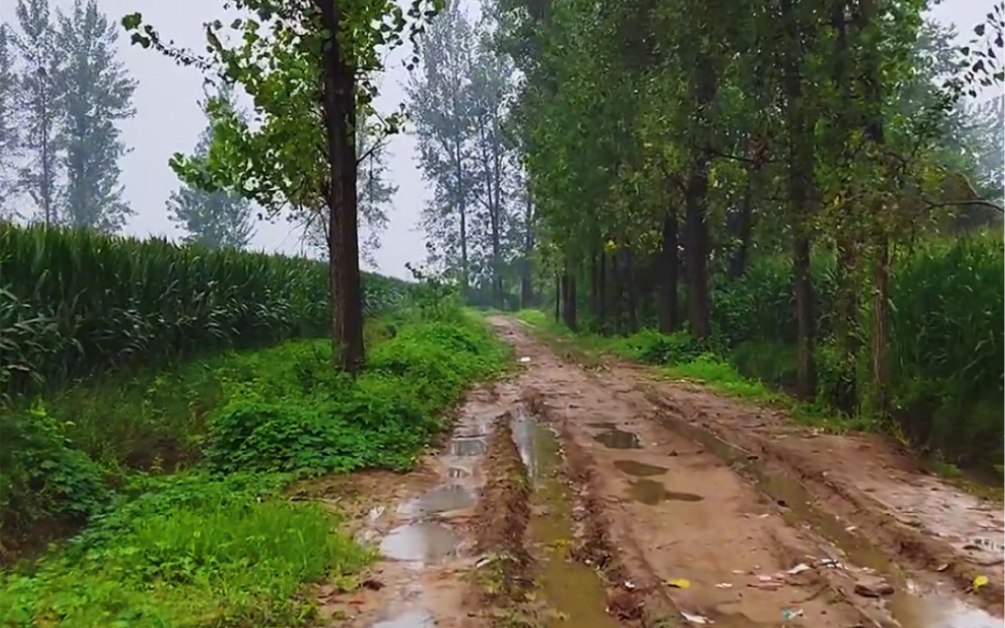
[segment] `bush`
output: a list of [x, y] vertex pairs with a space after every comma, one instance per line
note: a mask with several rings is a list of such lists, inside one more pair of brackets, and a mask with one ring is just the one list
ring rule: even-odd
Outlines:
[[[316, 261], [261, 253], [177, 245], [162, 239], [140, 240], [44, 226], [22, 227], [0, 222], [0, 390], [9, 398], [28, 393], [59, 388], [72, 381], [124, 366], [156, 366], [185, 357], [224, 349], [261, 347], [291, 338], [321, 335], [328, 329], [328, 283], [325, 264]], [[378, 275], [364, 274], [366, 312], [373, 314], [401, 304], [410, 284]]]
[[[378, 465], [400, 470], [412, 466], [431, 435], [443, 427], [438, 417], [443, 408], [457, 401], [470, 383], [490, 375], [501, 366], [506, 351], [475, 321], [465, 318], [459, 325], [436, 321], [416, 321], [402, 326], [396, 335], [374, 346], [367, 369], [355, 381], [333, 380], [330, 386], [291, 387], [283, 383], [293, 379], [280, 375], [268, 383], [255, 378], [230, 383], [229, 400], [212, 414], [206, 459], [212, 469], [227, 472], [242, 470], [273, 471], [349, 471]], [[314, 357], [296, 363], [294, 379], [315, 382], [331, 371], [330, 357], [314, 342], [312, 352], [304, 350], [299, 353]]]
[[671, 334], [664, 334], [652, 329], [644, 329], [630, 336], [618, 339], [613, 345], [613, 350], [627, 358], [650, 364], [662, 365], [688, 362], [709, 351], [709, 343], [703, 343], [684, 331]]
[[77, 526], [107, 505], [110, 495], [99, 468], [86, 454], [72, 447], [72, 443], [66, 439], [62, 425], [47, 414], [43, 405], [37, 404], [29, 412], [0, 421], [0, 501], [0, 529], [7, 531], [26, 531], [44, 520], [52, 527], [60, 528]]

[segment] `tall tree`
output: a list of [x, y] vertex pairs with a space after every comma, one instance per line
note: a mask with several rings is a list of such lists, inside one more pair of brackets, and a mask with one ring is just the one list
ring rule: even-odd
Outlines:
[[473, 185], [470, 166], [473, 107], [470, 84], [472, 56], [475, 40], [472, 27], [458, 2], [454, 0], [449, 3], [420, 41], [421, 73], [411, 79], [408, 88], [410, 119], [414, 123], [418, 140], [419, 164], [425, 179], [433, 183], [434, 197], [428, 206], [423, 209], [423, 224], [430, 242], [434, 243], [447, 264], [459, 270], [462, 290], [466, 291], [471, 276], [471, 198]]
[[20, 128], [17, 105], [15, 101], [18, 79], [14, 66], [15, 59], [13, 33], [10, 26], [6, 24], [0, 24], [0, 220], [17, 218], [15, 187], [15, 176], [20, 150]]
[[[213, 248], [222, 247], [244, 248], [248, 243], [253, 233], [251, 202], [236, 193], [222, 190], [209, 192], [183, 183], [179, 189], [172, 193], [167, 203], [169, 218], [180, 225], [186, 233], [185, 240], [202, 244]], [[201, 134], [193, 154], [198, 158], [205, 159], [214, 140], [214, 127], [211, 120]], [[234, 112], [235, 108], [232, 88], [225, 86], [216, 96], [222, 105]], [[205, 112], [207, 103], [202, 103]]]
[[[374, 123], [373, 114], [359, 113], [357, 118], [362, 121], [356, 128], [356, 142], [360, 185], [356, 188], [360, 222], [360, 256], [367, 263], [376, 267], [375, 253], [381, 246], [381, 236], [388, 224], [387, 212], [398, 187], [388, 179], [387, 166], [387, 142], [380, 125]], [[317, 208], [303, 207], [294, 218], [304, 226], [304, 240], [313, 248], [323, 252], [327, 248], [328, 226], [326, 213]]]
[[43, 222], [50, 224], [58, 218], [56, 211], [61, 188], [58, 142], [61, 119], [61, 106], [57, 81], [62, 72], [64, 53], [57, 40], [57, 35], [51, 18], [48, 0], [17, 0], [16, 15], [22, 33], [15, 36], [15, 46], [24, 62], [19, 89], [15, 91], [18, 107], [24, 127], [23, 145], [27, 162], [20, 170], [17, 185], [31, 197]]
[[98, 8], [96, 0], [75, 0], [71, 14], [58, 14], [57, 44], [66, 56], [66, 62], [56, 77], [56, 86], [61, 95], [63, 120], [58, 135], [67, 180], [62, 221], [76, 227], [86, 227], [107, 232], [116, 232], [133, 212], [122, 198], [119, 161], [126, 151], [117, 123], [134, 115], [131, 101], [136, 85], [116, 57], [118, 29]]
[[[378, 91], [373, 79], [384, 67], [384, 52], [402, 44], [406, 35], [413, 43], [438, 8], [438, 0], [412, 0], [406, 10], [393, 0], [365, 0], [348, 4], [321, 0], [279, 4], [271, 0], [237, 0], [231, 5], [254, 16], [231, 23], [241, 43], [232, 48], [223, 43], [221, 22], [206, 24], [209, 60], [163, 44], [153, 27], [143, 25], [140, 13], [122, 18], [135, 43], [154, 47], [182, 62], [213, 71], [242, 86], [255, 102], [256, 128], [223, 111], [221, 122], [228, 132], [212, 147], [206, 160], [187, 160], [177, 155], [172, 164], [183, 177], [209, 189], [230, 189], [258, 201], [275, 212], [285, 207], [320, 207], [319, 198], [327, 208], [333, 362], [349, 373], [357, 373], [364, 363], [362, 288], [359, 261], [356, 131], [358, 106], [371, 104]], [[385, 132], [397, 132], [398, 116], [385, 120]]]
[[472, 189], [479, 206], [477, 225], [481, 227], [475, 233], [491, 288], [491, 297], [494, 306], [501, 309], [504, 305], [503, 271], [514, 245], [519, 243], [510, 239], [513, 232], [511, 210], [516, 181], [512, 158], [503, 132], [513, 83], [513, 68], [508, 58], [498, 55], [492, 47], [488, 23], [482, 22], [479, 36], [469, 64], [473, 121]]

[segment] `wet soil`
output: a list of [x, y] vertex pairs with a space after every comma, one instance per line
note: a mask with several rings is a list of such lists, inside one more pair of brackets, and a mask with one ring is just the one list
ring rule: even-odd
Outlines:
[[[335, 582], [318, 590], [322, 624], [361, 628], [611, 628], [624, 623], [649, 628], [712, 624], [729, 628], [792, 626], [818, 627], [989, 628], [1003, 625], [989, 591], [1000, 585], [1000, 565], [981, 565], [973, 555], [1000, 556], [1000, 535], [990, 529], [976, 535], [960, 521], [994, 528], [995, 517], [984, 503], [970, 503], [869, 439], [829, 437], [806, 431], [762, 409], [744, 407], [693, 385], [658, 380], [642, 368], [614, 363], [589, 371], [552, 352], [518, 323], [497, 316], [492, 325], [515, 349], [522, 369], [511, 378], [473, 391], [457, 411], [454, 432], [411, 474], [375, 472], [311, 483], [294, 490], [354, 516], [352, 528], [359, 540], [370, 544], [382, 555], [352, 594], [336, 593]], [[991, 582], [977, 594], [963, 592], [956, 584], [979, 567]], [[951, 505], [973, 507], [965, 512], [946, 512], [933, 497], [911, 501], [919, 486]], [[831, 466], [811, 464], [815, 455]]]
[[465, 578], [477, 561], [479, 498], [486, 483], [486, 454], [492, 426], [504, 412], [494, 388], [488, 386], [473, 390], [457, 413], [454, 430], [440, 451], [429, 455], [415, 472], [405, 475], [376, 473], [329, 479], [331, 486], [309, 486], [301, 489], [312, 496], [329, 495], [332, 506], [350, 514], [358, 541], [374, 546], [381, 556], [360, 581], [371, 584], [348, 593], [339, 593], [334, 585], [322, 586], [318, 594], [321, 624], [354, 628], [422, 628], [436, 626], [451, 628], [481, 628], [491, 623], [471, 608], [471, 583]]
[[[491, 321], [501, 336], [514, 346], [524, 368], [516, 381], [530, 407], [560, 432], [569, 472], [583, 491], [578, 557], [607, 573], [608, 607], [623, 619], [655, 624], [674, 614], [695, 625], [709, 620], [720, 626], [900, 626], [920, 628], [980, 628], [1003, 625], [989, 613], [1000, 612], [1000, 566], [981, 566], [991, 583], [975, 596], [952, 586], [972, 576], [975, 564], [961, 543], [952, 554], [952, 538], [972, 539], [978, 529], [1001, 542], [1000, 511], [916, 472], [889, 451], [856, 437], [825, 437], [799, 430], [780, 416], [766, 420], [767, 411], [743, 407], [708, 391], [678, 383], [656, 380], [643, 369], [615, 364], [591, 373], [557, 356], [519, 323], [498, 316]], [[952, 504], [965, 506], [963, 512], [949, 513], [919, 495], [919, 486]], [[830, 466], [807, 464], [806, 453], [812, 450]], [[914, 526], [897, 520], [910, 512]], [[835, 493], [855, 507], [843, 508]], [[749, 433], [762, 439], [751, 448]], [[893, 526], [910, 528], [910, 536]], [[906, 506], [896, 511], [897, 498]]]

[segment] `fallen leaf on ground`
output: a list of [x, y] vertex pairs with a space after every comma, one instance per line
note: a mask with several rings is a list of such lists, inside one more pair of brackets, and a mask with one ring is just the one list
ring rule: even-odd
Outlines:
[[680, 578], [682, 579], [673, 579], [665, 581], [665, 584], [671, 588], [686, 589], [690, 588], [690, 582], [686, 579]]
[[980, 588], [988, 584], [988, 580], [987, 576], [981, 575], [975, 577], [972, 583], [972, 590], [976, 592]]
[[700, 615], [695, 615], [691, 614], [681, 611], [681, 615], [689, 622], [698, 625], [709, 625], [713, 623], [711, 619]]

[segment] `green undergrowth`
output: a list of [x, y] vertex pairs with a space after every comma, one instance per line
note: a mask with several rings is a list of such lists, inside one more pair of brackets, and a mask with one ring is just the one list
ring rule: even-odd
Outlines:
[[[338, 532], [338, 517], [316, 504], [286, 500], [281, 491], [298, 477], [379, 467], [402, 471], [413, 465], [434, 434], [446, 427], [442, 413], [475, 381], [490, 377], [508, 364], [508, 351], [476, 316], [456, 308], [400, 311], [367, 324], [368, 367], [353, 380], [333, 370], [328, 340], [290, 341], [266, 350], [230, 354], [124, 384], [121, 393], [107, 398], [108, 383], [47, 399], [0, 421], [7, 437], [0, 441], [4, 544], [28, 531], [90, 521], [83, 532], [34, 561], [21, 561], [2, 575], [0, 618], [3, 626], [287, 626], [303, 624], [312, 612], [309, 596], [298, 595], [304, 583], [327, 581], [346, 588], [371, 555]], [[175, 473], [167, 475], [165, 463], [172, 456]], [[145, 455], [130, 456], [137, 446]]]
[[[517, 313], [517, 317], [547, 335], [576, 345], [576, 351], [590, 362], [596, 363], [604, 353], [656, 367], [656, 372], [666, 378], [691, 380], [705, 384], [722, 393], [756, 403], [780, 407], [800, 421], [835, 432], [875, 429], [877, 424], [866, 417], [848, 417], [840, 415], [821, 401], [801, 402], [774, 386], [778, 382], [742, 375], [736, 364], [736, 356], [713, 342], [701, 342], [685, 333], [664, 334], [652, 329], [644, 329], [632, 335], [620, 337], [607, 337], [586, 333], [576, 334], [544, 313], [537, 311], [524, 310]], [[767, 353], [766, 363], [772, 364], [772, 354]]]
[[143, 485], [148, 492], [101, 517], [82, 534], [29, 569], [4, 575], [0, 597], [0, 613], [4, 626], [59, 626], [75, 627], [140, 626], [276, 626], [301, 624], [315, 613], [314, 605], [297, 602], [304, 583], [330, 581], [345, 588], [352, 587], [352, 578], [372, 557], [372, 552], [338, 531], [339, 517], [317, 504], [292, 502], [279, 498], [285, 476], [246, 474], [219, 479], [203, 473], [189, 473]]

